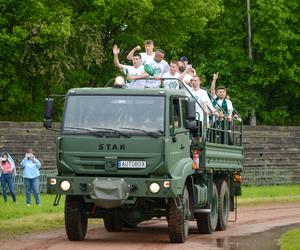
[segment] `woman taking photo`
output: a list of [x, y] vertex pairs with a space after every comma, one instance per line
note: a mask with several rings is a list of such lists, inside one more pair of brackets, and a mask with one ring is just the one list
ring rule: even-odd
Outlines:
[[35, 199], [37, 205], [40, 206], [40, 196], [39, 191], [40, 187], [40, 172], [41, 164], [39, 160], [37, 159], [33, 153], [32, 149], [28, 149], [27, 154], [26, 152], [25, 157], [21, 162], [21, 167], [23, 170], [23, 175], [25, 188], [26, 198], [26, 202], [27, 206], [31, 206], [31, 191], [33, 192]]
[[7, 185], [8, 185], [10, 193], [12, 196], [13, 202], [16, 202], [16, 195], [14, 190], [13, 179], [13, 178], [16, 174], [16, 170], [14, 161], [7, 151], [1, 154], [0, 172], [2, 173], [1, 176], [1, 180], [2, 192], [5, 203], [7, 202], [7, 188], [6, 190]]

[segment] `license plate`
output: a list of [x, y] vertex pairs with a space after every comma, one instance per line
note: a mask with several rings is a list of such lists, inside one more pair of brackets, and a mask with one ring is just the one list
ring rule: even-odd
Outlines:
[[139, 168], [146, 168], [146, 161], [118, 161], [118, 168], [130, 168], [134, 169]]

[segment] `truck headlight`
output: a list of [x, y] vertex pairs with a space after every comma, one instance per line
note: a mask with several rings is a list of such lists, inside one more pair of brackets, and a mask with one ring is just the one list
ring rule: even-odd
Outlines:
[[62, 191], [68, 191], [70, 189], [71, 185], [69, 181], [65, 180], [64, 180], [60, 183], [60, 187]]
[[151, 193], [155, 193], [154, 194], [159, 192], [160, 188], [159, 184], [155, 182], [154, 182], [150, 184], [149, 189]]

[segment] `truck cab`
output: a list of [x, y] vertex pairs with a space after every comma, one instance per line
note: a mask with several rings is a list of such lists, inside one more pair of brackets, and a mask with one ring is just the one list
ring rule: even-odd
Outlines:
[[[235, 208], [234, 197], [241, 194], [240, 174], [242, 169], [243, 153], [241, 124], [226, 124], [226, 119], [220, 120], [213, 116], [204, 115], [204, 121], [200, 124], [196, 123], [197, 118], [196, 105], [200, 105], [182, 89], [175, 90], [165, 89], [135, 89], [107, 87], [109, 88], [82, 88], [72, 89], [66, 94], [60, 134], [57, 140], [57, 176], [48, 177], [47, 190], [48, 194], [65, 195], [65, 223], [67, 236], [71, 240], [84, 240], [87, 228], [88, 218], [102, 218], [107, 231], [118, 231], [125, 227], [133, 227], [144, 221], [154, 218], [166, 218], [168, 223], [170, 242], [183, 243], [187, 238], [189, 221], [196, 219], [199, 233], [211, 233], [216, 230], [226, 230], [229, 211]], [[47, 98], [45, 108], [45, 127], [51, 128], [51, 115], [54, 102], [52, 98]]]

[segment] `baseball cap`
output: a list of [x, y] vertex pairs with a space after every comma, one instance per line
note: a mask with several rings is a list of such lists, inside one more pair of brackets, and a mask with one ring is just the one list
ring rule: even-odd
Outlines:
[[180, 61], [188, 61], [188, 58], [186, 56], [182, 56], [180, 59]]

